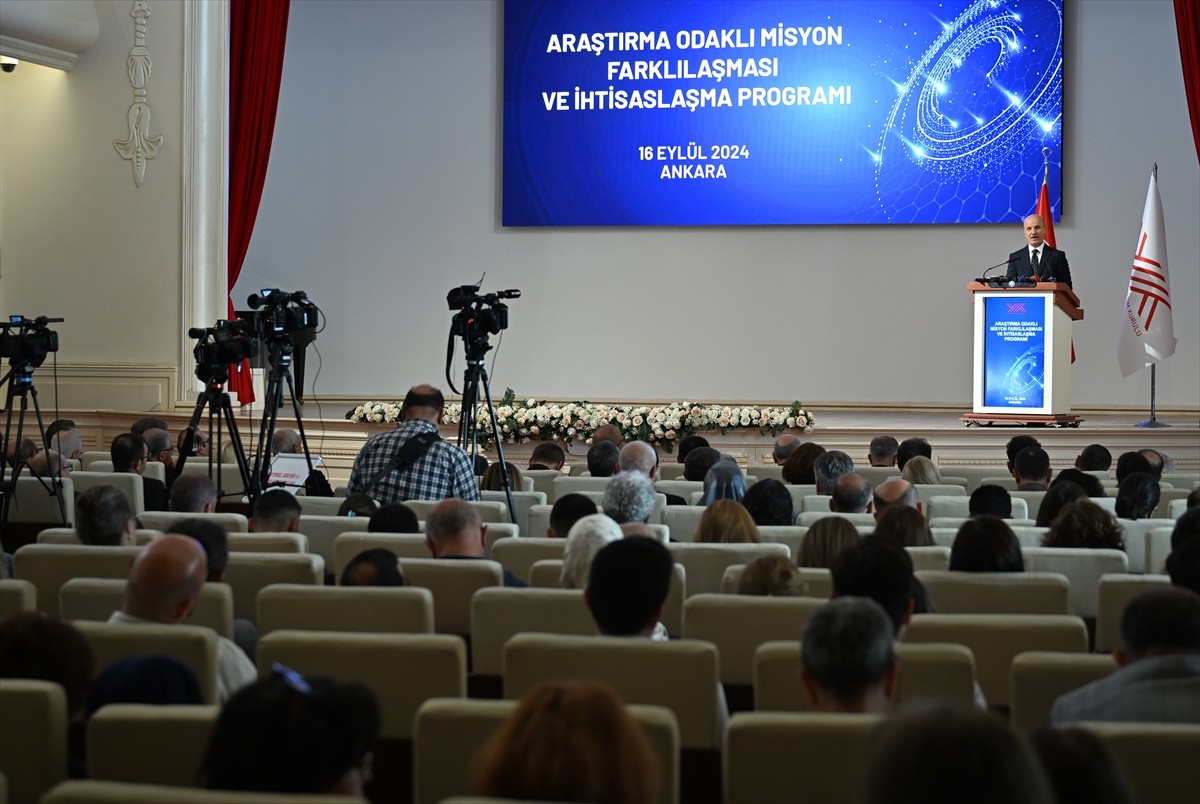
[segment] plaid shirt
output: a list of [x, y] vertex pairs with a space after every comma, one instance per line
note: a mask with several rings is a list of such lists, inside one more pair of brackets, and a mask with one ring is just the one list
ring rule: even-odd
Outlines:
[[367, 487], [371, 479], [393, 461], [398, 452], [408, 440], [420, 433], [437, 431], [436, 424], [420, 419], [402, 422], [396, 430], [371, 437], [358, 455], [351, 473], [349, 484], [349, 493], [366, 493], [382, 504], [412, 500], [441, 500], [451, 496], [466, 500], [480, 500], [480, 495], [471, 461], [461, 449], [442, 440], [434, 441], [425, 453], [404, 472], [389, 472], [372, 488]]

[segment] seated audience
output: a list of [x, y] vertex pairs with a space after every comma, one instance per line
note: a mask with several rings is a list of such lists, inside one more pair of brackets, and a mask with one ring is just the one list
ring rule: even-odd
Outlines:
[[884, 721], [869, 744], [866, 767], [863, 774], [865, 794], [858, 800], [866, 804], [907, 804], [914, 801], [924, 804], [1054, 804], [1050, 789], [1032, 752], [1008, 726], [988, 714], [926, 700], [904, 708], [899, 714]]
[[1166, 461], [1166, 456], [1155, 450], [1147, 448], [1138, 451], [1147, 461], [1150, 467], [1149, 473], [1155, 481], [1161, 480], [1163, 474]]
[[1177, 587], [1143, 591], [1126, 605], [1121, 618], [1119, 647], [1112, 652], [1119, 668], [1110, 675], [1058, 697], [1051, 710], [1051, 721], [1055, 723], [1086, 721], [1181, 723], [1200, 724], [1200, 596]]
[[1079, 485], [1070, 481], [1060, 482], [1055, 481], [1043, 497], [1035, 518], [1035, 524], [1039, 527], [1049, 527], [1059, 515], [1064, 507], [1078, 500], [1087, 499], [1086, 491]]
[[1009, 527], [1001, 518], [981, 516], [966, 521], [959, 529], [952, 545], [949, 570], [953, 571], [986, 573], [999, 572], [1024, 572], [1024, 566], [1020, 543]]
[[815, 462], [818, 457], [826, 452], [825, 448], [813, 442], [805, 442], [796, 448], [783, 465], [782, 474], [784, 482], [793, 485], [816, 485]]
[[797, 435], [789, 433], [785, 433], [778, 436], [774, 442], [772, 452], [772, 458], [775, 465], [782, 466], [802, 441]]
[[823, 605], [807, 619], [801, 633], [801, 680], [813, 711], [882, 714], [886, 712], [895, 693], [897, 664], [894, 649], [895, 636], [891, 620], [880, 605], [869, 598], [847, 596], [833, 599]]
[[1065, 482], [1072, 482], [1080, 486], [1088, 497], [1102, 498], [1107, 496], [1102, 482], [1095, 475], [1072, 468], [1067, 468], [1057, 473], [1049, 485], [1052, 490], [1057, 484]]
[[867, 537], [850, 544], [837, 554], [830, 568], [833, 587], [833, 597], [853, 596], [870, 598], [882, 607], [891, 621], [894, 634], [898, 637], [920, 603], [916, 596], [919, 588], [922, 599], [924, 591], [915, 579], [912, 560], [907, 551], [890, 541], [873, 537]]
[[1119, 484], [1130, 474], [1137, 472], [1152, 474], [1153, 472], [1150, 462], [1139, 452], [1131, 451], [1121, 454], [1117, 461], [1115, 472], [1115, 478]]
[[486, 472], [490, 464], [487, 458], [481, 454], [476, 454], [472, 459], [474, 475], [477, 478], [481, 478]]
[[149, 461], [163, 464], [166, 468], [167, 486], [173, 484], [175, 463], [175, 452], [173, 443], [168, 431], [164, 428], [150, 428], [142, 433], [146, 443]]
[[659, 541], [633, 536], [612, 541], [601, 548], [593, 557], [584, 594], [585, 601], [600, 633], [607, 636], [637, 636], [659, 641], [667, 640], [666, 631], [659, 622], [670, 587], [674, 561], [669, 551]]
[[140, 435], [144, 435], [149, 429], [155, 429], [168, 430], [168, 424], [163, 420], [156, 417], [143, 417], [136, 421], [130, 428], [130, 432]]
[[218, 489], [207, 475], [199, 472], [185, 472], [172, 483], [169, 492], [169, 507], [172, 512], [193, 513], [215, 513], [218, 500]]
[[111, 441], [110, 452], [114, 472], [138, 474], [141, 478], [145, 511], [166, 511], [168, 504], [167, 490], [164, 482], [144, 475], [149, 454], [145, 439], [139, 434], [131, 432], [118, 435]]
[[708, 441], [704, 437], [696, 435], [690, 435], [680, 440], [678, 447], [677, 462], [681, 464], [685, 463], [687, 458], [691, 451], [697, 448], [707, 448], [710, 446]]
[[624, 534], [619, 524], [603, 513], [594, 513], [582, 517], [571, 527], [566, 537], [560, 583], [563, 588], [574, 589], [581, 589], [586, 586], [593, 558], [599, 550], [609, 543], [624, 538]]
[[1077, 457], [1075, 463], [1075, 468], [1083, 472], [1100, 471], [1108, 472], [1112, 465], [1112, 457], [1110, 451], [1101, 444], [1090, 444], [1083, 449]]
[[703, 482], [710, 468], [722, 458], [720, 452], [708, 446], [692, 448], [684, 462], [684, 479], [696, 482]]
[[337, 795], [365, 797], [365, 788], [371, 777], [372, 750], [381, 726], [381, 712], [374, 695], [363, 685], [317, 676], [304, 677], [276, 662], [273, 672], [236, 693], [220, 712], [199, 771], [206, 788], [218, 790]]
[[38, 452], [28, 459], [27, 467], [31, 477], [48, 478], [55, 477], [62, 478], [69, 477], [71, 470], [71, 463], [55, 450], [51, 449]]
[[[438, 503], [428, 514], [425, 531], [426, 542], [434, 559], [457, 560], [479, 560], [484, 558], [486, 545], [487, 527], [481, 520], [478, 512], [469, 502], [453, 498], [448, 498]], [[509, 587], [527, 587], [526, 583], [505, 569], [503, 573], [504, 586]]]
[[804, 586], [797, 568], [789, 557], [778, 555], [769, 555], [759, 557], [745, 565], [739, 581], [737, 593], [741, 595], [770, 596], [800, 596], [804, 591]]
[[928, 458], [918, 455], [907, 461], [901, 474], [902, 478], [914, 484], [929, 485], [942, 483], [940, 472], [935, 464]]
[[483, 749], [475, 780], [475, 793], [496, 798], [569, 802], [619, 802], [631, 804], [651, 804], [658, 801], [660, 772], [657, 759], [643, 731], [614, 690], [599, 680], [576, 679], [541, 683], [523, 695], [517, 707]]
[[887, 509], [877, 518], [874, 536], [891, 539], [902, 547], [926, 547], [935, 545], [930, 527], [921, 512], [913, 508], [892, 506]]
[[564, 464], [566, 455], [562, 447], [555, 442], [543, 441], [535, 446], [531, 455], [527, 468], [535, 470], [552, 470], [561, 471]]
[[[271, 455], [288, 454], [305, 455], [305, 449], [304, 440], [298, 431], [286, 428], [279, 428], [274, 433], [271, 444]], [[305, 479], [304, 488], [306, 496], [315, 496], [330, 497], [334, 496], [334, 491], [325, 476], [321, 471], [314, 468]]]
[[136, 654], [111, 661], [98, 672], [91, 685], [87, 700], [87, 712], [88, 718], [103, 706], [123, 703], [161, 705], [205, 705], [199, 681], [193, 670], [179, 659], [163, 654]]
[[833, 486], [830, 495], [829, 507], [832, 512], [849, 514], [868, 513], [872, 506], [872, 496], [873, 490], [869, 481], [861, 475], [856, 473], [848, 473], [839, 477]]
[[722, 459], [713, 465], [706, 474], [703, 480], [703, 494], [699, 505], [710, 506], [714, 501], [723, 500], [730, 500], [740, 503], [746, 494], [745, 478], [740, 467], [734, 461]]
[[[657, 504], [657, 498], [653, 483], [649, 476], [637, 471], [623, 471], [613, 477], [605, 489], [601, 506], [604, 513], [619, 524], [632, 523], [645, 523], [654, 511]], [[626, 449], [633, 444], [639, 442], [632, 442], [626, 445]]]
[[1200, 486], [1196, 486], [1188, 495], [1186, 499], [1186, 509], [1190, 510], [1193, 508], [1200, 507]]
[[839, 450], [832, 450], [819, 455], [815, 460], [813, 466], [816, 490], [818, 495], [831, 495], [838, 479], [854, 471], [854, 463], [848, 454]]
[[889, 435], [881, 435], [872, 439], [869, 446], [868, 460], [871, 467], [895, 467], [899, 445], [896, 439]]
[[969, 516], [974, 517], [984, 515], [1007, 519], [1012, 518], [1012, 500], [1008, 490], [1000, 486], [989, 484], [979, 485], [971, 494], [968, 503]]
[[1124, 550], [1124, 545], [1120, 526], [1109, 512], [1084, 497], [1064, 506], [1050, 525], [1050, 530], [1043, 539], [1043, 547], [1058, 547]]
[[785, 485], [781, 481], [771, 478], [760, 480], [747, 488], [742, 503], [757, 526], [792, 526], [795, 522], [793, 500]]
[[591, 444], [593, 445], [604, 442], [610, 442], [619, 449], [624, 445], [625, 441], [624, 436], [620, 428], [616, 425], [611, 423], [601, 425], [594, 430], [591, 439]]
[[302, 509], [300, 501], [290, 492], [280, 489], [271, 489], [261, 494], [253, 505], [249, 526], [250, 532], [298, 532]]
[[[625, 444], [621, 449], [618, 461], [618, 472], [622, 474], [633, 473], [639, 473], [648, 477], [653, 484], [658, 480], [659, 457], [656, 449], [649, 443], [642, 441], [632, 441]], [[688, 501], [681, 496], [669, 493], [665, 493], [667, 505], [687, 505]]]
[[758, 531], [753, 519], [742, 504], [731, 499], [719, 499], [706, 507], [698, 525], [694, 538], [696, 543], [760, 543]]
[[589, 474], [593, 477], [611, 477], [615, 474], [619, 460], [620, 450], [618, 446], [610, 441], [601, 441], [593, 444], [589, 449], [586, 457]]
[[1020, 451], [1015, 458], [1013, 472], [1018, 491], [1044, 491], [1048, 489], [1051, 477], [1050, 459], [1047, 453], [1039, 446], [1029, 446]]
[[1024, 449], [1031, 446], [1040, 447], [1040, 443], [1035, 437], [1025, 434], [1019, 434], [1012, 437], [1006, 444], [1007, 468], [1010, 475], [1016, 479], [1015, 466], [1016, 456]]
[[569, 493], [558, 498], [554, 503], [550, 513], [549, 525], [546, 536], [553, 538], [566, 538], [574, 524], [582, 518], [589, 515], [597, 513], [597, 507], [594, 501], [585, 495], [577, 493]]
[[1135, 472], [1128, 475], [1120, 482], [1115, 502], [1115, 510], [1118, 518], [1133, 520], [1153, 518], [1160, 500], [1161, 491], [1159, 481], [1150, 474]]
[[82, 453], [82, 438], [78, 431], [72, 428], [58, 430], [53, 436], [47, 429], [47, 438], [52, 450], [56, 451], [64, 458], [72, 460], [80, 460]]
[[1135, 799], [1118, 760], [1095, 733], [1081, 727], [1059, 728], [1046, 726], [1037, 730], [1030, 736], [1030, 744], [1053, 791], [1056, 804], [1134, 804]]
[[798, 563], [799, 567], [829, 568], [839, 553], [846, 547], [859, 542], [860, 536], [856, 528], [849, 520], [839, 516], [824, 516], [817, 520], [804, 534], [798, 554]]
[[[176, 441], [176, 447], [181, 457], [208, 457], [210, 452], [210, 437], [204, 430], [198, 429], [191, 431], [186, 428], [179, 432]], [[192, 443], [190, 448], [187, 452], [187, 439], [189, 432], [192, 432]]]
[[402, 571], [398, 557], [390, 551], [382, 548], [376, 548], [360, 552], [345, 567], [339, 582], [340, 586], [361, 586], [394, 587], [407, 586], [408, 582]]
[[373, 514], [379, 510], [380, 506], [369, 494], [349, 494], [338, 508], [337, 516], [370, 518]]
[[932, 460], [932, 447], [925, 438], [917, 437], [910, 437], [899, 444], [897, 452], [896, 468], [902, 471], [910, 459], [921, 456]]
[[91, 645], [79, 630], [69, 623], [37, 612], [18, 612], [0, 621], [0, 678], [50, 681], [62, 686], [65, 694], [68, 721], [73, 721], [82, 716], [95, 669], [95, 659]]
[[1165, 563], [1165, 570], [1170, 579], [1172, 585], [1189, 590], [1200, 595], [1200, 538], [1194, 538], [1185, 539], [1172, 549]]
[[75, 502], [75, 529], [81, 543], [87, 545], [130, 546], [136, 544], [135, 531], [138, 525], [136, 514], [126, 494], [118, 486], [100, 485], [88, 489], [79, 495]]
[[51, 442], [56, 434], [67, 431], [77, 430], [77, 425], [75, 421], [68, 419], [56, 419], [46, 426], [45, 431], [45, 437], [47, 442]]
[[908, 507], [922, 512], [923, 507], [915, 487], [911, 482], [902, 478], [889, 478], [875, 487], [873, 493], [873, 511], [877, 521], [885, 509], [892, 507]]
[[1173, 550], [1189, 539], [1200, 537], [1200, 506], [1187, 508], [1183, 514], [1178, 518], [1172, 531], [1170, 543]]
[[[503, 477], [501, 471], [501, 463], [491, 463], [481, 477], [480, 489], [484, 491], [504, 491]], [[524, 489], [522, 473], [518, 467], [506, 461], [503, 465], [508, 475], [511, 490], [520, 492]]]

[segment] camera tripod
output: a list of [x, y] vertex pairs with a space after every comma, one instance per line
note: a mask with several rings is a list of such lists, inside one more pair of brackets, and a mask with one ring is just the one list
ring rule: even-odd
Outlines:
[[[37, 425], [38, 442], [46, 451], [50, 447], [45, 436], [45, 429], [36, 388], [32, 379], [33, 366], [29, 360], [14, 362], [10, 370], [0, 381], [0, 386], [7, 382], [5, 433], [14, 449], [20, 451], [30, 396], [33, 400], [33, 407]], [[11, 479], [6, 476], [8, 469], [8, 455], [0, 458], [0, 541], [7, 530], [11, 512], [11, 505], [16, 496], [19, 478], [23, 468], [28, 464], [28, 458], [18, 457], [13, 460]], [[48, 471], [49, 478], [41, 478], [30, 469], [32, 475], [39, 480], [50, 496], [56, 497], [61, 521], [64, 527], [69, 525], [67, 517], [63, 491], [63, 484], [57, 471]], [[12, 429], [12, 423], [15, 399], [20, 398], [20, 408], [15, 436]]]
[[286, 382], [308, 469], [307, 477], [312, 475], [314, 469], [290, 367], [292, 363], [294, 347], [289, 334], [268, 342], [269, 371], [267, 387], [264, 396], [264, 410], [258, 437], [258, 451], [256, 456], [250, 496], [253, 503], [268, 487], [268, 479], [270, 475], [272, 443], [276, 429], [279, 408], [283, 407], [283, 383]]
[[[214, 435], [214, 422], [216, 427], [212, 444], [221, 445], [221, 423], [227, 425], [244, 492], [248, 493], [252, 487], [248, 464], [228, 392], [223, 388], [228, 381], [228, 366], [222, 370], [213, 372], [205, 382], [206, 388], [199, 396], [189, 422], [181, 449], [180, 458], [175, 467], [173, 479], [180, 477], [188, 456], [193, 452], [195, 433], [204, 410], [208, 410], [208, 432]], [[208, 458], [208, 475], [218, 487], [220, 478], [214, 478], [214, 461], [219, 457], [210, 451]], [[218, 495], [222, 497], [240, 493], [219, 488]]]
[[[466, 365], [462, 395], [462, 412], [458, 439], [460, 448], [464, 449], [473, 463], [479, 452], [476, 408], [480, 400], [479, 392], [481, 387], [487, 407], [504, 489], [511, 521], [517, 523], [516, 508], [512, 493], [511, 480], [507, 470], [501, 436], [496, 418], [487, 371], [484, 366], [484, 355], [492, 348], [485, 333], [472, 340], [468, 332], [464, 337], [466, 352]], [[451, 349], [453, 345], [453, 331], [451, 337]]]

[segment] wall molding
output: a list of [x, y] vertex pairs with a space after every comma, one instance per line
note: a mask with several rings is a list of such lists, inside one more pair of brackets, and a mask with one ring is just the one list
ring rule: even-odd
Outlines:
[[55, 409], [93, 410], [171, 411], [175, 402], [174, 390], [178, 379], [178, 368], [170, 365], [99, 364], [80, 364], [59, 362], [56, 367], [43, 367], [35, 373], [34, 380], [43, 414], [47, 422], [54, 418], [49, 412]]

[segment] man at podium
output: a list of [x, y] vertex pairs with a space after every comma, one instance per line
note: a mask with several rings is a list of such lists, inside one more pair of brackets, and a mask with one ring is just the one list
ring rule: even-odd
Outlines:
[[1044, 239], [1046, 228], [1045, 220], [1038, 214], [1026, 216], [1023, 223], [1024, 233], [1028, 245], [1024, 248], [1010, 254], [1007, 276], [1014, 278], [1032, 276], [1037, 276], [1043, 281], [1057, 281], [1073, 288], [1068, 262], [1065, 253], [1046, 244]]

